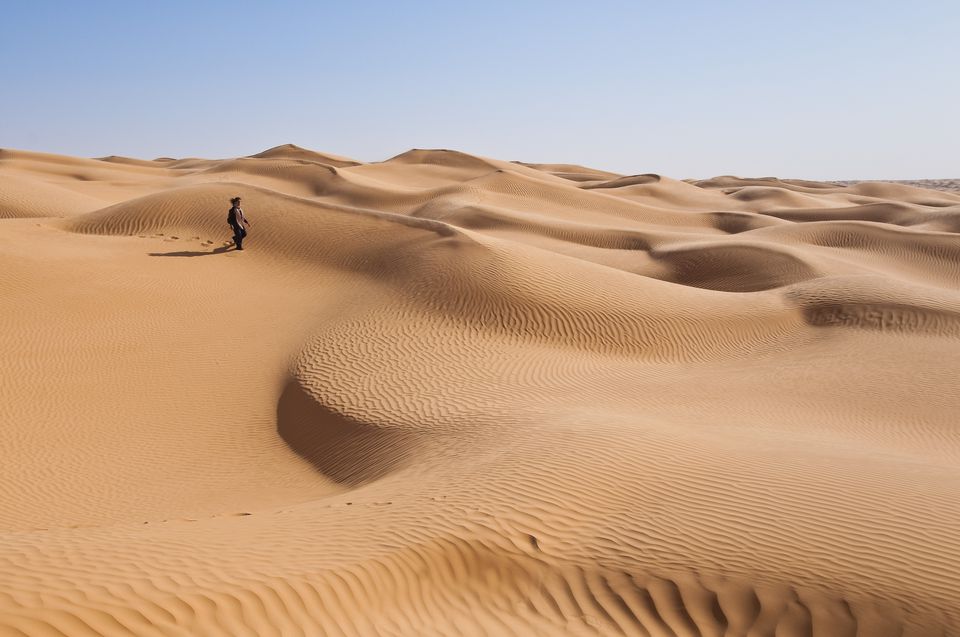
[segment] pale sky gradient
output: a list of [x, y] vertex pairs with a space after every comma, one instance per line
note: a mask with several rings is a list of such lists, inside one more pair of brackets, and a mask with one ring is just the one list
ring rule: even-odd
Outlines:
[[411, 148], [451, 148], [502, 159], [578, 163], [625, 173], [657, 172], [680, 178], [728, 174], [826, 179], [960, 177], [960, 3], [956, 1], [664, 2], [565, 1], [409, 2], [80, 1], [0, 0], [0, 146], [86, 156], [110, 155], [224, 157], [246, 155], [286, 142], [369, 161], [381, 160]]

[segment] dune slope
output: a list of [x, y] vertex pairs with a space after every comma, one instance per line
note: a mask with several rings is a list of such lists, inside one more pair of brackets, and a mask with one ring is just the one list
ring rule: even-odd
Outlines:
[[[960, 394], [960, 194], [904, 185], [723, 177], [691, 183], [653, 174], [619, 175], [574, 165], [507, 162], [445, 150], [413, 150], [383, 162], [365, 163], [287, 145], [235, 160], [83, 158], [0, 150], [0, 497], [0, 635], [294, 635], [609, 634], [712, 637], [917, 636], [960, 634]], [[240, 195], [252, 224], [244, 252], [233, 250], [224, 217], [233, 195]]]

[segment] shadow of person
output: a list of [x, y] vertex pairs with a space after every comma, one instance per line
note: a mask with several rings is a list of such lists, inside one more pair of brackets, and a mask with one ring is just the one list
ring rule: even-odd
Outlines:
[[162, 253], [158, 252], [149, 253], [149, 256], [160, 257], [190, 257], [205, 256], [225, 253], [232, 248], [233, 244], [219, 247], [207, 252], [199, 251], [179, 251]]

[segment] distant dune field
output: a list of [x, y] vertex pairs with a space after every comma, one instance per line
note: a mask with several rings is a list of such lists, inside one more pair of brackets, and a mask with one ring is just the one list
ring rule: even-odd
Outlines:
[[[0, 636], [45, 635], [613, 635], [729, 637], [950, 637], [960, 630], [960, 191], [903, 185], [725, 177], [683, 181], [655, 174], [620, 175], [575, 165], [507, 162], [445, 150], [413, 150], [374, 164], [285, 145], [235, 160], [83, 158], [0, 149]], [[236, 194], [252, 224], [243, 253], [233, 250], [225, 215]]]

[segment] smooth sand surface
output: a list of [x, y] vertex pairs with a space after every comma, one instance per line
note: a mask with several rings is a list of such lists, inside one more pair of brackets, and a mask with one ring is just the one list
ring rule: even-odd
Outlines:
[[[652, 174], [624, 176], [574, 165], [506, 162], [442, 150], [414, 150], [380, 163], [363, 163], [287, 145], [237, 160], [85, 158], [0, 150], [0, 635], [516, 635], [599, 634], [779, 637], [960, 636], [960, 193], [867, 181], [851, 186], [774, 178], [683, 181]], [[243, 252], [232, 250], [225, 213], [236, 194], [253, 224]]]

